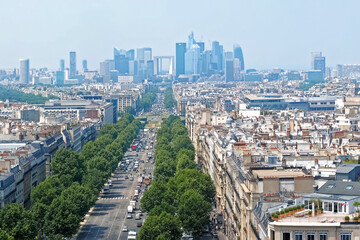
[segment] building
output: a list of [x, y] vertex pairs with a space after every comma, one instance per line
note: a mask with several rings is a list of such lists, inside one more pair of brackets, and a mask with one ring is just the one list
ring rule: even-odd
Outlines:
[[69, 77], [70, 79], [75, 77], [77, 71], [76, 68], [76, 52], [70, 52], [70, 64]]
[[87, 60], [83, 60], [82, 63], [83, 71], [86, 72], [88, 71], [87, 62]]
[[234, 61], [232, 60], [226, 60], [225, 63], [225, 78], [226, 82], [230, 82], [234, 81]]
[[178, 77], [180, 75], [185, 74], [185, 59], [186, 47], [186, 43], [176, 43], [176, 77]]
[[127, 107], [132, 107], [130, 108], [136, 109], [138, 100], [139, 98], [138, 93], [134, 92], [130, 92], [128, 91], [126, 92], [113, 94], [109, 97], [112, 99], [116, 99], [117, 101], [117, 105], [118, 109], [117, 109], [119, 113], [122, 113], [126, 111]]
[[152, 60], [152, 49], [150, 48], [138, 48], [137, 51], [137, 60], [139, 61], [143, 61], [145, 63], [148, 61]]
[[19, 79], [21, 84], [29, 84], [30, 78], [29, 60], [30, 59], [21, 59], [20, 62], [20, 79]]
[[307, 81], [318, 82], [323, 82], [324, 80], [324, 75], [322, 71], [320, 70], [311, 70], [306, 72], [305, 78]]
[[154, 74], [157, 75], [172, 75], [174, 71], [173, 66], [174, 68], [174, 57], [172, 56], [154, 56], [154, 70], [155, 70]]
[[59, 86], [63, 86], [64, 84], [65, 79], [65, 75], [64, 71], [56, 71], [56, 85]]
[[64, 71], [65, 69], [65, 60], [64, 59], [60, 59], [60, 71]]
[[243, 71], [245, 70], [244, 63], [244, 59], [242, 49], [239, 45], [234, 45], [234, 50], [233, 48], [234, 54], [234, 58], [239, 59], [240, 65], [240, 67], [241, 65], [240, 70]]
[[321, 55], [323, 54], [320, 52], [312, 52], [311, 55], [311, 70], [318, 70], [322, 72], [323, 76], [325, 76], [326, 65], [325, 62], [325, 57]]
[[196, 44], [194, 44], [186, 51], [185, 56], [185, 74], [189, 75], [194, 74], [200, 74], [200, 66], [201, 62], [200, 47]]

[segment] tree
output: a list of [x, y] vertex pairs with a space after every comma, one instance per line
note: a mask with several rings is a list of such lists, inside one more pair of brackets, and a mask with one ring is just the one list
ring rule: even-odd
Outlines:
[[91, 158], [86, 164], [87, 170], [93, 169], [97, 169], [101, 171], [104, 177], [107, 178], [111, 173], [111, 168], [110, 164], [105, 158], [98, 156]]
[[173, 140], [173, 144], [174, 152], [177, 153], [178, 153], [179, 150], [183, 148], [186, 149], [194, 151], [194, 147], [191, 141], [187, 135], [179, 135]]
[[188, 190], [192, 189], [197, 191], [203, 196], [207, 202], [211, 203], [213, 198], [215, 195], [215, 187], [212, 181], [210, 176], [207, 174], [203, 174], [200, 170], [192, 169], [185, 169], [176, 173], [175, 177], [175, 181], [177, 185], [177, 197], [178, 199]]
[[[87, 143], [86, 143], [82, 149], [81, 152], [81, 157], [83, 160], [83, 162], [85, 162], [89, 160], [98, 154], [98, 151], [102, 148], [98, 148], [95, 143], [96, 142], [91, 141]], [[107, 136], [109, 136], [108, 134]]]
[[188, 190], [181, 196], [178, 208], [178, 215], [181, 222], [183, 228], [185, 232], [193, 234], [195, 237], [199, 236], [204, 227], [209, 223], [210, 212], [212, 207], [210, 203], [206, 201], [202, 195], [198, 192], [194, 190]]
[[55, 175], [57, 174], [61, 175], [70, 174], [72, 177], [73, 181], [77, 181], [80, 182], [82, 178], [83, 170], [84, 168], [81, 160], [78, 153], [74, 151], [69, 149], [62, 148], [56, 152], [51, 164], [53, 174]]
[[193, 160], [194, 162], [195, 158], [195, 152], [192, 150], [186, 149], [182, 148], [184, 149], [180, 149], [177, 153], [176, 157], [179, 158], [181, 154], [182, 155], [184, 154], [190, 158], [190, 160]]
[[89, 209], [95, 202], [95, 198], [93, 194], [91, 189], [83, 186], [78, 183], [79, 182], [74, 182], [71, 186], [63, 191], [61, 195], [61, 199], [65, 202], [70, 200], [74, 205], [75, 203], [74, 209], [76, 214], [81, 217], [85, 216]]
[[155, 206], [158, 205], [160, 205], [163, 199], [163, 195], [166, 190], [166, 185], [165, 183], [161, 181], [156, 180], [154, 181], [153, 181], [150, 188], [146, 191], [141, 200], [141, 205], [142, 209], [148, 212]]
[[32, 204], [39, 203], [45, 204], [45, 205], [49, 206], [55, 198], [59, 196], [64, 189], [64, 186], [58, 176], [55, 175], [50, 177], [46, 180], [40, 183], [39, 185], [32, 189], [31, 196], [31, 200]]
[[14, 240], [14, 237], [10, 236], [7, 232], [1, 229], [0, 230], [0, 239], [5, 240]]
[[159, 240], [157, 239], [175, 240], [180, 239], [182, 233], [180, 225], [180, 221], [177, 218], [170, 214], [163, 211], [159, 216], [149, 216], [149, 217], [141, 228], [139, 234], [139, 240]]
[[183, 169], [198, 169], [198, 167], [196, 163], [192, 160], [185, 154], [183, 154], [179, 156], [177, 160], [177, 171], [179, 171]]
[[156, 167], [154, 171], [154, 175], [155, 179], [166, 182], [172, 177], [173, 177], [176, 171], [176, 161], [172, 159], [168, 159], [170, 160], [162, 162], [156, 164]]
[[81, 218], [77, 213], [77, 208], [76, 204], [69, 199], [65, 199], [60, 196], [55, 199], [50, 206], [49, 210], [46, 214], [45, 218], [44, 231], [45, 235], [52, 239], [61, 239], [61, 237], [70, 237], [77, 232], [80, 225]]
[[43, 228], [45, 223], [45, 218], [46, 214], [49, 210], [49, 205], [44, 204], [40, 202], [35, 202], [37, 203], [33, 204], [31, 211], [33, 218], [35, 222], [36, 228], [37, 230], [43, 232]]
[[94, 189], [94, 191], [99, 191], [107, 180], [107, 178], [105, 178], [103, 172], [97, 169], [88, 169], [86, 174], [84, 175], [83, 180], [83, 184], [89, 187], [90, 188]]
[[13, 204], [6, 205], [1, 209], [0, 214], [0, 229], [6, 232], [15, 239], [34, 239], [37, 234], [36, 227], [35, 223], [32, 218], [31, 212], [26, 210], [22, 205], [13, 203]]
[[167, 201], [164, 199], [161, 203], [160, 205], [157, 205], [152, 208], [149, 212], [149, 216], [159, 216], [162, 212], [166, 212], [169, 213], [174, 216], [176, 212], [176, 207], [164, 201]]

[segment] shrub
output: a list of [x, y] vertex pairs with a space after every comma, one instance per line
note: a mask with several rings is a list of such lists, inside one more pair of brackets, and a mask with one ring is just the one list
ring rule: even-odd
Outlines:
[[350, 217], [349, 216], [345, 216], [345, 220], [350, 220]]
[[301, 208], [300, 204], [298, 207], [297, 205], [297, 210], [301, 209]]
[[357, 221], [359, 218], [357, 217], [352, 218]]
[[284, 211], [280, 211], [281, 214], [284, 214], [286, 212]]
[[285, 213], [288, 213], [289, 211], [289, 209], [287, 207], [285, 210]]
[[276, 214], [279, 215], [280, 215], [280, 211], [277, 211]]
[[305, 204], [303, 204], [302, 203], [301, 208], [304, 208], [305, 206]]

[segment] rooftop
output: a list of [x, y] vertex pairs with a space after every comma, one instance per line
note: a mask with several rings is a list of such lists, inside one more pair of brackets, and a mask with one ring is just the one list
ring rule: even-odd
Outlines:
[[282, 226], [335, 226], [339, 226], [341, 222], [345, 222], [344, 218], [346, 217], [344, 216], [350, 216], [350, 220], [353, 217], [348, 214], [334, 213], [323, 213], [318, 215], [310, 217], [306, 214], [306, 215], [302, 217], [290, 216], [270, 223], [271, 225]]
[[325, 194], [339, 195], [354, 196], [359, 196], [360, 194], [360, 182], [350, 182], [338, 181], [328, 180], [320, 189], [319, 187], [318, 193]]
[[307, 175], [299, 169], [293, 169], [287, 170], [289, 169], [284, 170], [270, 169], [263, 169], [259, 170], [252, 170], [253, 175], [261, 179], [264, 178], [274, 177], [281, 178], [287, 178], [302, 177], [309, 176]]

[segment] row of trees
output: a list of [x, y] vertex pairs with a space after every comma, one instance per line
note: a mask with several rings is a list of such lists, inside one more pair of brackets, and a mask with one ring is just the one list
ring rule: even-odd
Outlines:
[[33, 239], [36, 235], [45, 236], [50, 239], [62, 239], [65, 237], [70, 237], [78, 231], [81, 222], [85, 215], [94, 204], [102, 187], [117, 166], [118, 162], [122, 160], [123, 154], [136, 136], [142, 124], [131, 115], [126, 114], [115, 124], [105, 125], [100, 132], [100, 136], [95, 141], [87, 143], [83, 148], [81, 154], [69, 149], [61, 149], [57, 151], [51, 163], [52, 176], [42, 182], [32, 190], [31, 196], [32, 206], [31, 210], [25, 210], [22, 205], [16, 204], [7, 205], [0, 212], [0, 239]]
[[164, 120], [161, 127], [158, 131], [157, 141], [157, 145], [155, 153], [155, 165], [154, 180], [151, 186], [141, 200], [141, 206], [143, 210], [148, 212], [149, 216], [140, 230], [139, 236], [139, 240], [180, 239], [183, 232], [192, 233], [196, 238], [200, 235], [202, 230], [209, 224], [209, 215], [212, 208], [212, 201], [215, 194], [215, 188], [209, 175], [202, 173], [196, 163], [194, 162], [195, 154], [193, 145], [187, 134], [187, 130], [181, 121], [179, 117], [171, 116]]
[[7, 100], [7, 99], [11, 102], [26, 102], [30, 104], [42, 104], [46, 101], [50, 99], [57, 99], [57, 97], [51, 95], [47, 98], [42, 96], [43, 95], [37, 95], [30, 93], [25, 93], [17, 90], [5, 88], [0, 86], [0, 100], [3, 101]]
[[139, 110], [143, 110], [142, 109], [146, 112], [150, 110], [152, 105], [154, 102], [156, 98], [156, 95], [157, 91], [155, 87], [152, 87], [144, 94], [142, 98], [139, 102], [138, 106]]
[[166, 108], [172, 108], [172, 107], [176, 106], [176, 101], [174, 100], [172, 88], [170, 87], [168, 87], [165, 92], [164, 100], [164, 104]]

